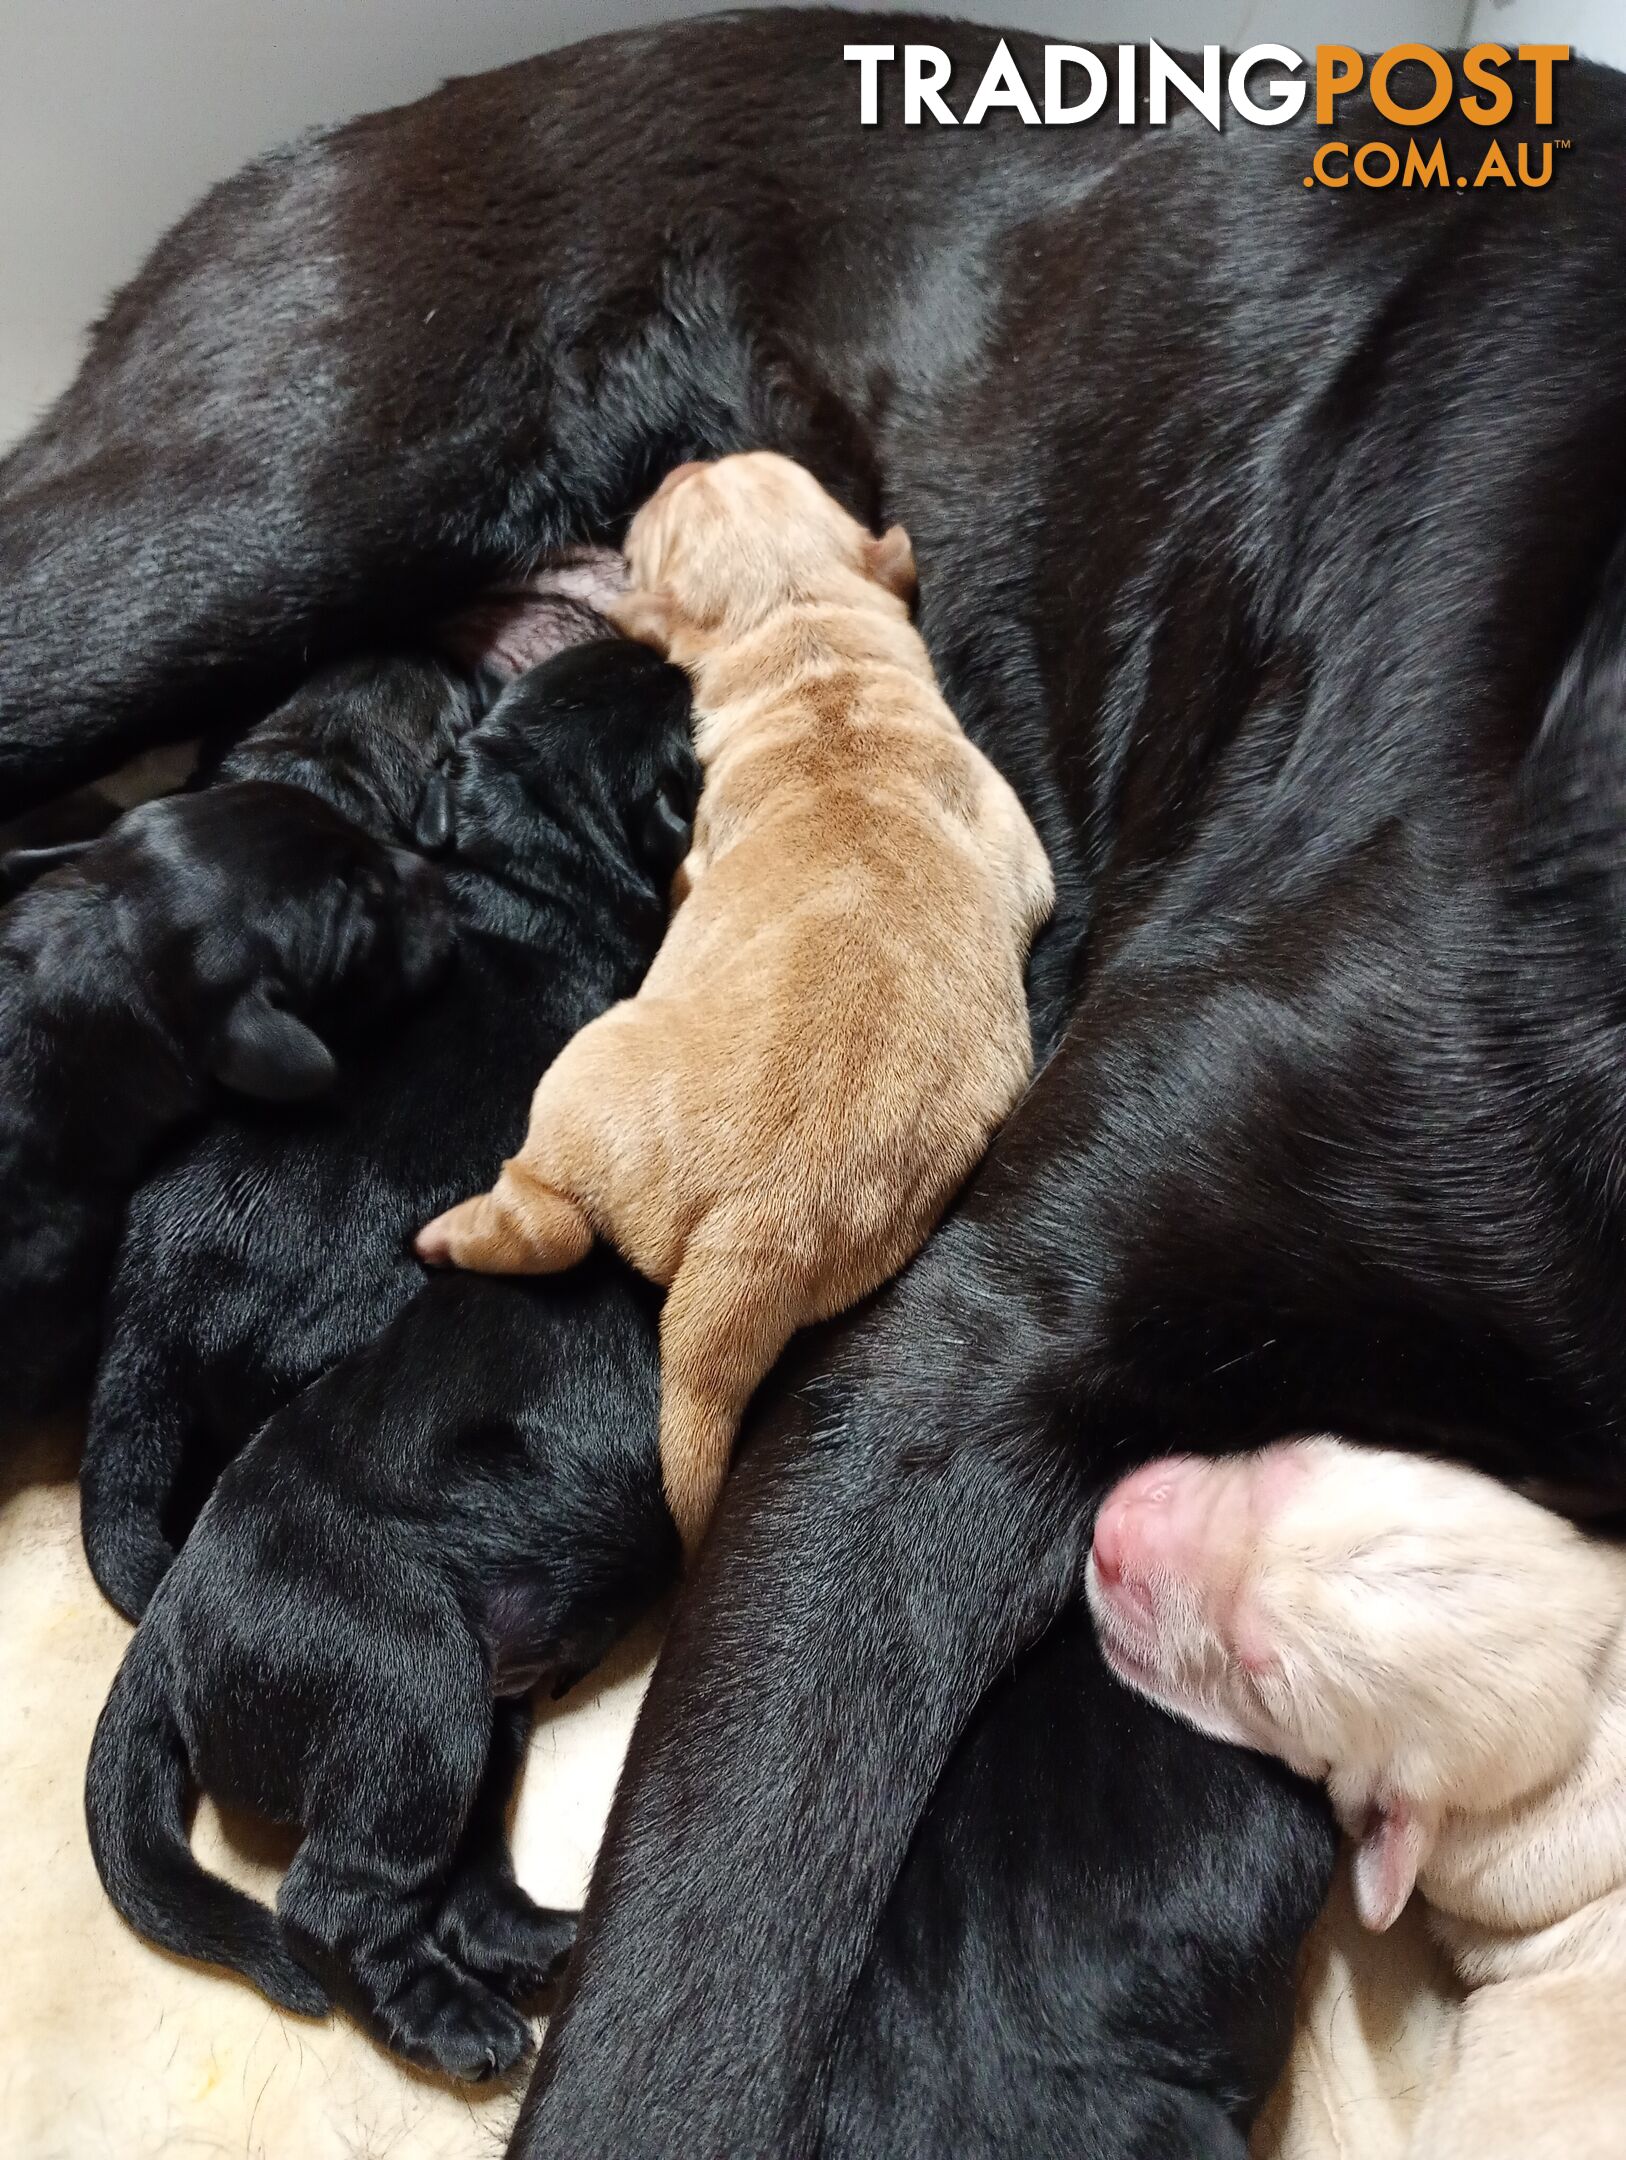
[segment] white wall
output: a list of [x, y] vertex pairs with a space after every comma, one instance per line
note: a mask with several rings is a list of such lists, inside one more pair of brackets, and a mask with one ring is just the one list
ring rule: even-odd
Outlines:
[[1575, 53], [1626, 67], [1626, 0], [1477, 0], [1471, 19], [1471, 38], [1513, 46], [1520, 42], [1568, 43]]
[[[471, 72], [599, 31], [705, 11], [716, 0], [0, 0], [0, 442], [16, 432], [59, 388], [75, 364], [82, 328], [164, 228], [215, 178], [309, 124], [417, 96], [447, 74]], [[1466, 0], [992, 0], [941, 0], [942, 11], [1105, 40], [1156, 35], [1172, 46], [1278, 38], [1302, 50], [1329, 39], [1376, 48], [1408, 36], [1443, 45], [1459, 36]], [[1575, 11], [1602, 16], [1626, 0], [1575, 0]], [[1564, 0], [1527, 0], [1532, 11]], [[870, 12], [889, 0], [856, 0]]]

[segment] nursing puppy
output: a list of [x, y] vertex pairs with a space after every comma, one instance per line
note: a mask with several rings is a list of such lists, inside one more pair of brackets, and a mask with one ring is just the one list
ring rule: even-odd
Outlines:
[[0, 1363], [8, 1412], [39, 1409], [83, 1380], [95, 1350], [102, 1292], [127, 1198], [166, 1139], [203, 1111], [222, 1085], [242, 1097], [289, 1104], [331, 1088], [337, 1067], [328, 1039], [374, 1024], [432, 981], [450, 947], [441, 880], [427, 865], [370, 837], [330, 807], [293, 788], [247, 780], [206, 793], [151, 804], [131, 812], [103, 837], [34, 854], [18, 874], [37, 879], [0, 919], [0, 1289]]
[[[677, 1541], [655, 1477], [658, 1362], [654, 1296], [611, 1255], [557, 1286], [443, 1279], [408, 1301], [394, 1294], [425, 1154], [491, 1160], [522, 1117], [530, 1076], [590, 1013], [632, 990], [664, 932], [664, 899], [699, 789], [683, 676], [648, 652], [616, 640], [571, 652], [518, 682], [456, 754], [431, 814], [444, 828], [461, 958], [434, 1025], [408, 1038], [389, 1071], [358, 1072], [321, 1138], [288, 1148], [289, 1183], [271, 1188], [282, 1231], [251, 1206], [244, 1238], [266, 1326], [283, 1299], [283, 1355], [324, 1348], [395, 1296], [394, 1322], [280, 1412], [226, 1470], [137, 1632], [97, 1734], [86, 1791], [93, 1847], [109, 1895], [141, 1933], [171, 1949], [235, 1967], [286, 2008], [320, 2011], [331, 1989], [390, 2048], [449, 2074], [477, 2078], [510, 2068], [530, 2039], [514, 2005], [541, 1983], [570, 1938], [562, 1916], [539, 1913], [514, 1885], [502, 1824], [528, 1723], [519, 1698], [541, 1677], [563, 1684], [585, 1670], [676, 1571]], [[191, 1782], [306, 1833], [278, 1900], [278, 1919], [197, 1868], [185, 1844], [183, 1806]], [[371, 1274], [331, 1255], [300, 1258], [326, 1199], [345, 1204], [344, 1250], [383, 1251]]]
[[450, 664], [427, 650], [366, 654], [320, 669], [265, 718], [224, 748], [206, 749], [192, 784], [201, 787], [245, 779], [266, 780], [304, 790], [340, 810], [365, 831], [416, 848], [419, 809], [430, 775], [491, 705], [502, 686], [502, 678], [473, 652], [467, 664]]
[[545, 1272], [574, 1265], [601, 1235], [668, 1294], [662, 1316], [661, 1456], [668, 1502], [691, 1548], [705, 1529], [747, 1401], [796, 1330], [844, 1310], [898, 1270], [922, 1242], [1026, 1083], [1032, 1058], [1023, 976], [1030, 942], [1053, 902], [1049, 862], [1012, 789], [961, 733], [908, 616], [914, 563], [900, 529], [877, 541], [791, 460], [758, 452], [676, 469], [633, 521], [626, 548], [634, 586], [616, 619], [690, 670], [706, 783], [678, 912], [642, 992], [583, 1032], [541, 1079], [525, 1144], [491, 1190], [428, 1223], [417, 1243], [423, 1259], [491, 1272]]
[[[422, 837], [440, 850], [458, 947], [444, 992], [387, 1043], [354, 1061], [319, 1114], [290, 1125], [247, 1114], [217, 1117], [135, 1195], [119, 1256], [81, 1474], [85, 1550], [101, 1588], [127, 1616], [140, 1616], [219, 1469], [299, 1389], [379, 1332], [423, 1286], [409, 1240], [423, 1216], [487, 1174], [522, 1127], [533, 1078], [579, 1026], [635, 987], [665, 927], [665, 889], [683, 848], [699, 774], [688, 739], [685, 679], [646, 650], [602, 636], [516, 681], [427, 793], [422, 769], [392, 799], [412, 798]], [[460, 727], [463, 692], [438, 662], [397, 660], [384, 676], [340, 678], [319, 709], [330, 733], [350, 714], [343, 758], [324, 752], [326, 773], [365, 771], [381, 802], [392, 794], [375, 761], [417, 711], [437, 736], [449, 705]], [[310, 757], [310, 729], [291, 727], [280, 753], [294, 770]]]
[[1626, 2120], [1626, 2068], [1619, 2049], [1626, 1980], [1626, 1556], [1481, 1475], [1429, 1461], [1314, 1440], [1235, 1460], [1156, 1462], [1118, 1485], [1098, 1519], [1087, 1585], [1104, 1652], [1119, 1677], [1206, 1732], [1276, 1754], [1303, 1774], [1325, 1780], [1339, 1820], [1354, 1839], [1356, 1906], [1370, 1928], [1392, 1925], [1417, 1884], [1431, 1901], [1433, 1924], [1471, 1988], [1448, 2066], [1413, 2135], [1417, 2160], [1614, 2160]]

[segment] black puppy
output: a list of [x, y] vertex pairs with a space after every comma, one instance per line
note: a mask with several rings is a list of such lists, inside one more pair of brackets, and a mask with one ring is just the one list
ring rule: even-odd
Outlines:
[[[513, 1882], [502, 1821], [527, 1726], [519, 1697], [541, 1676], [563, 1683], [588, 1668], [676, 1568], [677, 1546], [654, 1469], [658, 1376], [654, 1300], [609, 1257], [565, 1284], [440, 1281], [423, 1288], [389, 1328], [280, 1413], [226, 1471], [136, 1635], [97, 1733], [86, 1790], [93, 1849], [110, 1895], [137, 1928], [167, 1947], [234, 1966], [288, 2008], [319, 2011], [328, 1985], [385, 2043], [414, 2060], [466, 2078], [508, 2069], [528, 2044], [528, 2027], [506, 2001], [538, 1986], [569, 1942], [570, 1923], [534, 1907]], [[279, 1179], [239, 1223], [237, 1318], [265, 1329], [291, 1359], [322, 1355], [421, 1280], [405, 1253], [433, 1182], [486, 1174], [520, 1132], [534, 1079], [580, 1024], [637, 985], [663, 934], [669, 880], [686, 847], [698, 785], [684, 676], [641, 648], [613, 642], [576, 649], [521, 680], [460, 749], [427, 815], [445, 830], [461, 957], [449, 992], [384, 1065], [352, 1074], [305, 1146], [282, 1149]], [[182, 1810], [188, 1779], [307, 1833], [279, 1897], [280, 1921], [196, 1868], [186, 1847]], [[164, 1188], [166, 1223], [195, 1220], [198, 1172], [235, 1161], [240, 1191], [258, 1190], [251, 1141], [230, 1128]], [[210, 1315], [190, 1315], [200, 1344]]]
[[[401, 1235], [421, 1194], [442, 1192], [440, 1153], [457, 1164], [487, 1160], [528, 1068], [523, 1019], [514, 1055], [502, 1051], [505, 943], [465, 960], [448, 1011], [425, 1010], [420, 1026], [362, 1052], [323, 1108], [294, 1123], [245, 1110], [213, 1122], [134, 1195], [116, 1271], [81, 1477], [87, 1554], [104, 1590], [132, 1618], [140, 1612], [217, 1469], [288, 1395], [375, 1332], [417, 1288], [420, 1277]], [[364, 658], [327, 669], [199, 773], [200, 782], [269, 781], [322, 797], [380, 836], [413, 837], [432, 772], [488, 705], [496, 684], [482, 668], [460, 672], [425, 654]], [[444, 1106], [431, 1116], [403, 1082], [427, 1057], [439, 1062], [435, 1090]], [[492, 896], [485, 885], [452, 896], [457, 921], [478, 933]], [[466, 1039], [479, 1074], [451, 1074]]]
[[[574, 1916], [540, 1910], [514, 1880], [504, 1821], [530, 1724], [524, 1694], [540, 1679], [560, 1689], [589, 1668], [677, 1568], [677, 1541], [654, 1473], [659, 1370], [654, 1299], [618, 1264], [605, 1258], [556, 1285], [450, 1278], [430, 1284], [387, 1330], [284, 1409], [227, 1470], [134, 1638], [97, 1731], [86, 1783], [94, 1858], [113, 1903], [144, 1936], [174, 1952], [234, 1967], [284, 2008], [317, 2015], [335, 1995], [387, 2046], [423, 2066], [469, 2080], [507, 2072], [530, 2046], [522, 2005], [543, 1986], [574, 1939]], [[190, 1782], [306, 1833], [271, 1913], [196, 1866], [186, 1843], [184, 1805]]]
[[283, 1103], [316, 1095], [333, 1083], [336, 1067], [324, 1034], [376, 1020], [431, 980], [450, 948], [441, 879], [421, 860], [380, 844], [328, 806], [290, 788], [246, 780], [205, 794], [152, 803], [130, 813], [106, 836], [33, 855], [23, 873], [46, 871], [0, 918], [0, 1301], [0, 1366], [9, 1410], [38, 1410], [84, 1379], [94, 1352], [101, 1294], [127, 1196], [167, 1137], [203, 1110], [219, 1082], [241, 1095]]
[[335, 663], [315, 673], [264, 719], [225, 747], [205, 745], [193, 785], [256, 779], [302, 788], [326, 801], [376, 836], [415, 845], [419, 811], [430, 774], [501, 693], [502, 679], [470, 649], [466, 665], [455, 666], [425, 651], [374, 653]]

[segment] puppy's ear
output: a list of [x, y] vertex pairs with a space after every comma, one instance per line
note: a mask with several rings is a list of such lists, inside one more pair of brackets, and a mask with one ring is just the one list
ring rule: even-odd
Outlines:
[[917, 596], [918, 585], [915, 561], [909, 536], [901, 525], [895, 525], [879, 538], [870, 537], [867, 542], [869, 575], [912, 607]]
[[431, 772], [422, 793], [414, 821], [414, 842], [424, 853], [435, 854], [443, 852], [452, 842], [454, 824], [451, 786], [444, 769]]
[[262, 983], [243, 993], [231, 1008], [219, 1032], [210, 1061], [211, 1070], [225, 1086], [253, 1098], [275, 1102], [299, 1102], [321, 1094], [332, 1085], [338, 1071], [331, 1051], [308, 1025], [276, 1003], [271, 987]]
[[648, 865], [658, 886], [664, 889], [689, 851], [692, 840], [698, 781], [672, 772], [663, 775], [655, 791], [642, 808], [634, 831], [641, 859]]
[[673, 606], [669, 595], [657, 589], [636, 589], [606, 601], [603, 610], [605, 616], [623, 636], [651, 647], [664, 656], [668, 653], [673, 629]]
[[89, 838], [56, 845], [15, 849], [0, 858], [0, 895], [14, 896], [24, 891], [41, 877], [78, 859], [94, 844]]
[[1409, 1804], [1395, 1800], [1376, 1809], [1356, 1849], [1353, 1870], [1354, 1901], [1359, 1918], [1367, 1929], [1381, 1933], [1394, 1925], [1406, 1907], [1433, 1840], [1427, 1828]]

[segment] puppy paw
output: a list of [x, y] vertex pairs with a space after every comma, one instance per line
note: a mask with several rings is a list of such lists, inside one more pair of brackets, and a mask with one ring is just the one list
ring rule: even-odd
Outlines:
[[524, 2060], [534, 2043], [530, 2023], [482, 1982], [439, 1964], [420, 1972], [376, 2012], [380, 2034], [389, 2048], [411, 2062], [461, 2082], [477, 2083], [506, 2076]]
[[578, 1915], [539, 1907], [511, 1878], [470, 1875], [455, 1884], [448, 1895], [435, 1929], [436, 1943], [446, 1956], [515, 2003], [526, 2003], [541, 1994], [556, 1980], [575, 1941]]
[[414, 1242], [414, 1250], [419, 1260], [429, 1267], [444, 1268], [455, 1265], [453, 1247], [460, 1222], [475, 1203], [464, 1202], [434, 1218], [420, 1230]]
[[595, 1233], [585, 1213], [573, 1200], [540, 1182], [519, 1163], [510, 1162], [491, 1191], [471, 1197], [431, 1220], [419, 1233], [414, 1246], [419, 1259], [431, 1266], [452, 1266], [479, 1273], [528, 1275], [553, 1273], [575, 1266], [592, 1248]]

